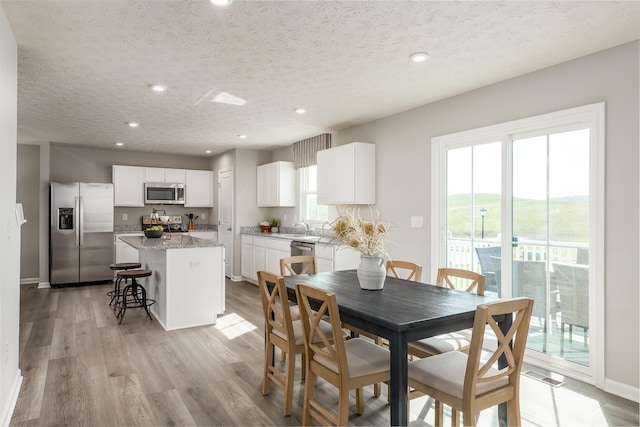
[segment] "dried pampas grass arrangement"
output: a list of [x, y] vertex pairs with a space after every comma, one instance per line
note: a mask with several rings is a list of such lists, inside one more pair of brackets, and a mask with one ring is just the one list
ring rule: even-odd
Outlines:
[[335, 233], [335, 238], [345, 245], [355, 249], [365, 255], [371, 256], [378, 255], [387, 255], [385, 247], [385, 239], [388, 235], [389, 231], [389, 225], [381, 220], [380, 210], [372, 206], [369, 206], [369, 219], [363, 219], [360, 214], [360, 208], [346, 208], [342, 209], [338, 208], [339, 213], [339, 217], [329, 225]]

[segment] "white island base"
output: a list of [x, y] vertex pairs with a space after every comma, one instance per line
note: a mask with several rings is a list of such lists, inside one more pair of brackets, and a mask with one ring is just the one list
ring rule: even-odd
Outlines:
[[172, 248], [178, 239], [173, 237], [173, 242], [162, 242], [160, 247], [150, 247], [153, 243], [142, 237], [121, 239], [139, 249], [139, 261], [143, 267], [150, 270], [154, 273], [142, 283], [147, 291], [147, 297], [156, 301], [150, 308], [151, 313], [165, 330], [169, 330], [215, 324], [218, 314], [224, 313], [225, 305], [224, 259], [224, 246], [214, 243], [210, 246], [200, 239], [184, 236], [181, 244]]

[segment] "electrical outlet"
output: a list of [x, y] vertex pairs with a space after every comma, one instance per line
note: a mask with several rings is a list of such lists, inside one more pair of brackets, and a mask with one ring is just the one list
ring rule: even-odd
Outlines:
[[201, 262], [199, 261], [190, 261], [190, 268], [194, 269], [195, 268], [201, 268]]
[[205, 220], [206, 220], [206, 213], [203, 213], [202, 215], [202, 219]]
[[122, 216], [122, 220], [124, 221], [128, 220], [128, 215], [127, 213], [123, 213]]

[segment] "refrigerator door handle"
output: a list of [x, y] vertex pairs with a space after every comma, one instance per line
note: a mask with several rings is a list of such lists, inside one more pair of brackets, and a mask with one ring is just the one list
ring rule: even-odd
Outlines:
[[82, 246], [84, 243], [84, 236], [83, 227], [84, 223], [83, 212], [83, 197], [76, 197], [76, 206], [78, 218], [78, 223], [76, 228], [76, 232], [78, 245]]

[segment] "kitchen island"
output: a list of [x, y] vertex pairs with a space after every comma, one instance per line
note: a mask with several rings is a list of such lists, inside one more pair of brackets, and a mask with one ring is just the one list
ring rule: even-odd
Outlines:
[[153, 274], [143, 284], [147, 292], [147, 297], [157, 301], [150, 308], [151, 313], [165, 330], [171, 330], [212, 324], [216, 323], [217, 315], [223, 313], [225, 308], [225, 288], [224, 265], [225, 250], [222, 244], [209, 240], [192, 237], [186, 234], [171, 234], [167, 233], [160, 238], [150, 238], [139, 236], [120, 237], [122, 241], [130, 245], [139, 251], [139, 261], [143, 268], [151, 270]]

